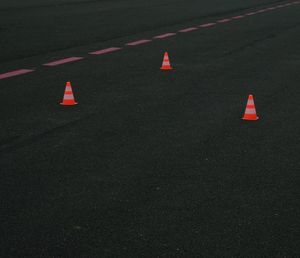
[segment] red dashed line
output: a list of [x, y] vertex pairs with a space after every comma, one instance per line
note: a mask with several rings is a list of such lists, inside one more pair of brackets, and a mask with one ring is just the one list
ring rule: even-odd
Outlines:
[[262, 9], [260, 10], [259, 10], [255, 13], [262, 13], [267, 11], [267, 9]]
[[184, 33], [185, 33], [197, 30], [197, 28], [195, 27], [190, 27], [192, 28], [188, 28], [180, 30], [178, 31]]
[[126, 45], [130, 46], [134, 46], [148, 43], [152, 41], [152, 40], [143, 39], [141, 40], [140, 40], [128, 43]]
[[164, 34], [152, 37], [155, 39], [162, 39], [174, 36], [177, 34], [175, 33], [168, 33]]
[[[234, 16], [230, 18], [226, 18], [213, 22], [202, 24], [198, 26], [198, 27], [203, 28], [209, 28], [214, 26], [218, 23], [226, 23], [232, 20], [232, 19], [236, 20], [244, 18], [246, 16], [250, 16], [261, 13], [293, 5], [300, 4], [300, 1], [296, 1], [284, 4], [283, 4], [259, 10], [255, 12], [251, 12], [240, 15]], [[84, 59], [84, 57], [70, 57], [62, 59], [43, 64], [45, 66], [55, 66], [78, 61]], [[24, 74], [30, 73], [36, 70], [24, 69], [17, 70], [1, 74], [0, 75], [0, 79], [3, 79]], [[88, 53], [91, 55], [100, 55], [109, 53], [117, 51], [123, 49], [119, 47], [111, 47], [109, 48], [103, 49], [95, 51]], [[148, 43], [153, 41], [148, 39], [143, 39], [124, 44], [127, 46], [135, 46]], [[153, 39], [162, 39], [170, 37], [177, 35], [177, 33], [165, 33], [165, 34], [154, 36]], [[193, 27], [182, 29], [177, 32], [185, 33], [197, 30], [197, 27]]]
[[247, 16], [251, 16], [256, 14], [256, 12], [251, 12], [244, 14]]
[[103, 49], [92, 52], [91, 52], [88, 54], [95, 55], [100, 55], [113, 52], [117, 51], [122, 49], [123, 48], [115, 47], [111, 47], [109, 48]]
[[235, 16], [231, 18], [233, 19], [241, 19], [245, 17], [244, 15], [238, 15], [240, 16]]
[[80, 61], [81, 60], [85, 58], [81, 57], [70, 57], [68, 58], [62, 59], [51, 62], [44, 64], [44, 66], [56, 66], [72, 62]]
[[226, 23], [232, 20], [228, 18], [225, 19], [223, 19], [216, 21], [219, 23]]
[[205, 24], [199, 25], [199, 27], [204, 28], [212, 27], [216, 25], [216, 23], [207, 23]]
[[30, 73], [35, 71], [36, 70], [24, 69], [18, 69], [20, 70], [11, 71], [6, 73], [0, 74], [0, 79], [3, 79], [16, 76], [25, 74]]

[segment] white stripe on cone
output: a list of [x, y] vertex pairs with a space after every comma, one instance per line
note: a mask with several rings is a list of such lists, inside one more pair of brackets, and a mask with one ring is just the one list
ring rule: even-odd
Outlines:
[[65, 94], [64, 97], [65, 100], [73, 100], [74, 98], [73, 94]]
[[256, 110], [253, 108], [247, 108], [245, 114], [256, 114]]

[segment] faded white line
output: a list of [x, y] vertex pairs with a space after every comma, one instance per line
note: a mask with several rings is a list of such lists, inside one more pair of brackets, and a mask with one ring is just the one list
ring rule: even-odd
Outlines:
[[85, 58], [81, 57], [68, 57], [70, 58], [66, 58], [58, 60], [44, 64], [44, 66], [55, 66], [62, 65], [67, 63], [79, 61]]
[[92, 52], [91, 52], [88, 54], [95, 55], [100, 55], [113, 52], [117, 51], [122, 49], [123, 48], [115, 47], [111, 47], [109, 48], [103, 49]]
[[152, 41], [153, 40], [143, 39], [141, 40], [140, 40], [132, 42], [127, 43], [124, 45], [133, 46], [134, 46], [148, 43]]
[[195, 27], [192, 27], [188, 28], [179, 30], [179, 32], [185, 33], [197, 30], [197, 28]]
[[169, 37], [174, 36], [177, 34], [175, 33], [168, 33], [164, 34], [152, 37], [155, 39], [163, 39]]
[[36, 71], [32, 69], [20, 69], [18, 70], [12, 71], [1, 74], [0, 75], [0, 79], [3, 79], [16, 76], [25, 74], [30, 73]]

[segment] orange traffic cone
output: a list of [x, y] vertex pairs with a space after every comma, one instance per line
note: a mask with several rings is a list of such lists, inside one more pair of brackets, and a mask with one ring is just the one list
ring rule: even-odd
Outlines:
[[165, 52], [162, 65], [161, 70], [171, 70], [172, 68], [170, 64], [169, 57], [167, 52]]
[[248, 98], [247, 104], [246, 108], [245, 113], [242, 119], [245, 120], [258, 120], [259, 118], [256, 114], [256, 110], [254, 102], [253, 95], [250, 94]]
[[72, 90], [71, 84], [72, 83], [68, 82], [66, 84], [63, 100], [60, 104], [63, 105], [68, 105], [68, 106], [72, 105], [76, 105], [77, 103], [74, 98]]

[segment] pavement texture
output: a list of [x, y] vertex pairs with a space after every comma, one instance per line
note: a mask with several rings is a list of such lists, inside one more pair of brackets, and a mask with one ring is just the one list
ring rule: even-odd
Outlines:
[[[183, 29], [218, 21], [290, 2], [286, 1], [194, 1], [190, 0], [156, 1], [117, 0], [113, 1], [45, 1], [41, 3], [33, 0], [22, 4], [12, 1], [0, 4], [0, 74], [22, 68], [35, 69], [32, 73], [0, 80], [0, 141], [1, 257], [300, 257], [299, 221], [300, 147], [299, 121], [300, 77], [300, 3], [253, 15], [185, 33], [178, 32]], [[241, 121], [249, 93], [253, 93], [259, 121]], [[66, 81], [71, 81], [75, 97], [79, 104], [71, 107], [60, 107]], [[42, 64], [70, 56], [84, 57], [80, 61], [48, 68]], [[173, 70], [161, 72], [160, 68], [164, 51], [168, 51]], [[122, 47], [119, 51], [98, 56], [87, 53], [111, 47]], [[126, 46], [127, 42], [150, 38], [148, 43], [136, 46]], [[174, 36], [163, 39], [152, 39], [158, 35], [176, 32]]]

